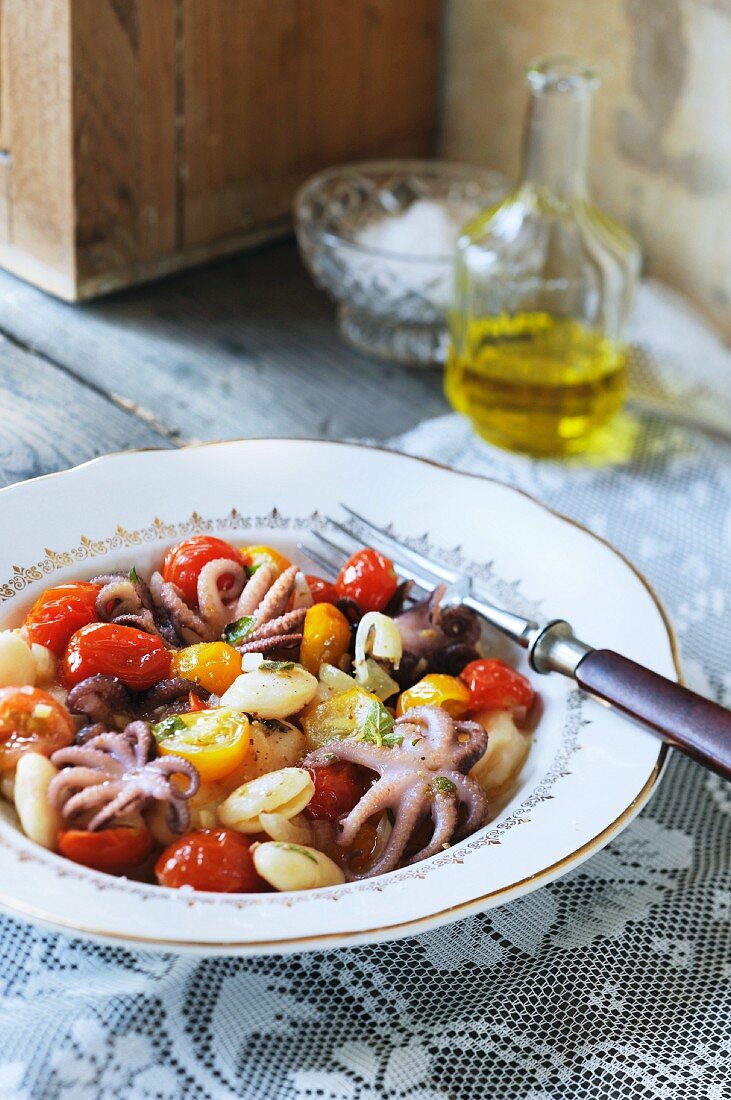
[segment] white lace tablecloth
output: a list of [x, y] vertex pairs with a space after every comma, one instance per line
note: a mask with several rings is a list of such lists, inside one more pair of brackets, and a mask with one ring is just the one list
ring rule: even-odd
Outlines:
[[[347, 1100], [717, 1100], [731, 1095], [731, 786], [676, 757], [651, 805], [617, 840], [570, 875], [508, 906], [409, 941], [329, 953], [260, 960], [191, 959], [96, 947], [4, 918], [0, 922], [0, 1099], [97, 1100], [268, 1098]], [[610, 467], [532, 461], [498, 452], [476, 441], [457, 416], [426, 423], [397, 444], [403, 449], [519, 485], [613, 541], [652, 581], [674, 620], [690, 685], [731, 705], [731, 442], [731, 356], [678, 300], [656, 286], [641, 290], [632, 333], [634, 403], [642, 420], [629, 457]]]

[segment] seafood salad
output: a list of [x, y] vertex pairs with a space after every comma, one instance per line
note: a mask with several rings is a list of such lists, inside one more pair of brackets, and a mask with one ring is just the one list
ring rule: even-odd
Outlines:
[[219, 538], [200, 534], [171, 547], [149, 578], [130, 568], [49, 588], [37, 600], [20, 625], [0, 632], [0, 793], [14, 804], [20, 826], [32, 841], [88, 868], [187, 890], [241, 892], [301, 890], [369, 877], [426, 859], [481, 828], [493, 803], [508, 793], [528, 755], [534, 691], [525, 676], [482, 650], [481, 623], [467, 606], [444, 606], [442, 589], [418, 600], [387, 558], [371, 548], [353, 554], [333, 582], [306, 573], [273, 546], [235, 546]]

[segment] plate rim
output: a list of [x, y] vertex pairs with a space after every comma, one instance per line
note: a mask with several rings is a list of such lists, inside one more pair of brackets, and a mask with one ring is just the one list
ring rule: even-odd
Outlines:
[[[63, 920], [39, 908], [17, 900], [0, 891], [0, 907], [11, 913], [66, 933], [74, 933], [117, 946], [134, 944], [140, 950], [158, 950], [197, 954], [261, 955], [352, 946], [362, 943], [395, 940], [452, 922], [491, 907], [488, 902], [500, 895], [507, 895], [506, 902], [527, 892], [529, 887], [546, 884], [583, 862], [617, 835], [647, 803], [656, 789], [668, 760], [670, 746], [660, 741], [653, 769], [631, 802], [597, 834], [553, 863], [515, 882], [420, 917], [356, 931], [324, 933], [267, 940], [195, 941], [139, 936], [99, 929], [74, 921]], [[65, 469], [35, 476], [0, 488], [0, 495], [34, 483], [68, 475], [111, 458], [136, 454], [165, 453], [247, 443], [299, 444], [306, 443], [378, 452], [434, 467], [452, 474], [494, 484], [522, 496], [554, 517], [579, 530], [611, 551], [636, 576], [650, 596], [659, 614], [666, 633], [677, 681], [684, 683], [676, 635], [663, 603], [650, 581], [634, 563], [608, 539], [525, 490], [494, 476], [461, 470], [433, 458], [408, 453], [378, 443], [298, 437], [262, 436], [191, 442], [170, 447], [140, 447], [107, 452]]]

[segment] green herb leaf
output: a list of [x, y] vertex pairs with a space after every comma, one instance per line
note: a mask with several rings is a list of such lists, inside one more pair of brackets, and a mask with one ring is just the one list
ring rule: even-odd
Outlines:
[[295, 662], [291, 661], [272, 661], [264, 660], [258, 667], [259, 669], [267, 671], [284, 671], [292, 669], [295, 667]]
[[128, 575], [129, 579], [134, 585], [138, 585], [140, 583], [140, 579], [136, 571], [136, 568], [133, 566], [129, 571]]
[[256, 564], [246, 566], [247, 574], [250, 579], [264, 563], [263, 561]]
[[293, 843], [280, 843], [279, 847], [285, 850], [298, 853], [304, 856], [317, 864], [317, 859], [313, 854], [305, 848]]
[[250, 632], [256, 621], [254, 616], [244, 616], [227, 625], [224, 630], [223, 635], [226, 642], [231, 645], [235, 645], [243, 640]]
[[372, 742], [379, 746], [394, 747], [401, 744], [404, 739], [401, 735], [394, 733], [394, 719], [386, 708], [377, 700], [373, 700], [367, 712], [357, 740]]
[[187, 728], [186, 724], [180, 715], [170, 715], [152, 726], [153, 733], [157, 741], [162, 741]]
[[456, 791], [456, 787], [455, 783], [445, 776], [439, 776], [434, 779], [430, 785], [433, 793], [453, 793]]

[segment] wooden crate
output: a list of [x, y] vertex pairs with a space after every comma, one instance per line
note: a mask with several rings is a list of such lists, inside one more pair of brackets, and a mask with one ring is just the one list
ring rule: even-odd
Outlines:
[[439, 0], [0, 0], [0, 265], [64, 299], [87, 298], [246, 247], [287, 231], [292, 193], [317, 168], [359, 157], [428, 154], [432, 148], [435, 111]]

